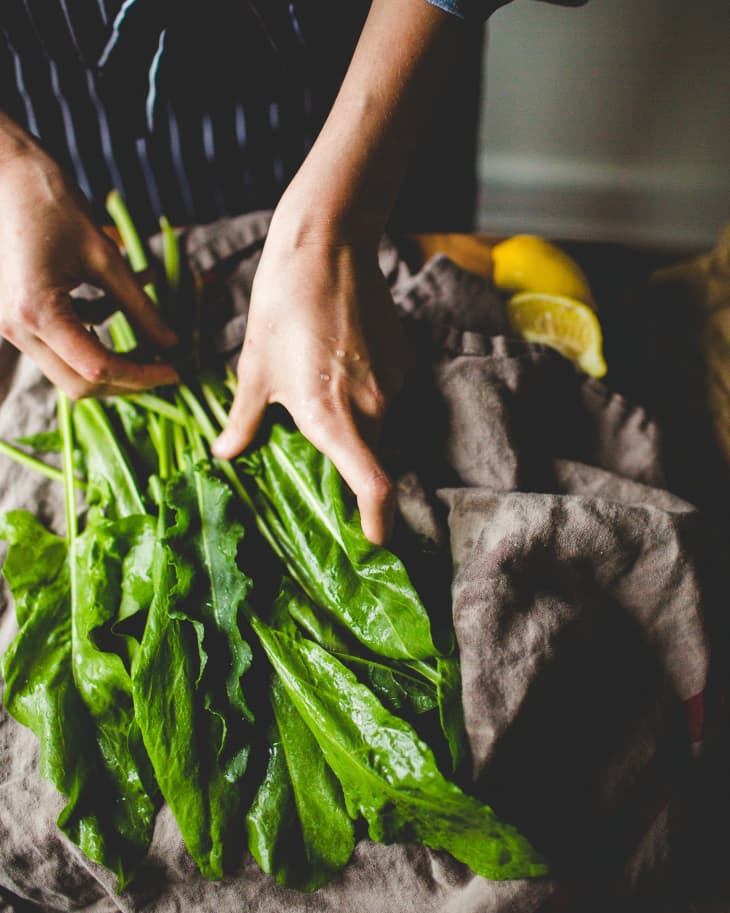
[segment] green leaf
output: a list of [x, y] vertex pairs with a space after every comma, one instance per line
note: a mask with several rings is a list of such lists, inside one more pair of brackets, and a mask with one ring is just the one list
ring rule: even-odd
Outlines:
[[434, 710], [438, 705], [438, 697], [437, 690], [433, 684], [424, 680], [406, 668], [389, 666], [371, 659], [349, 654], [336, 653], [337, 658], [362, 678], [364, 676], [372, 689], [389, 709], [397, 712], [406, 710], [419, 714]]
[[297, 820], [293, 789], [287, 766], [283, 745], [277, 729], [272, 725], [269, 740], [269, 756], [264, 778], [257, 791], [246, 817], [246, 825], [249, 850], [263, 871], [274, 876], [279, 883], [288, 886], [295, 878], [290, 848], [291, 836], [290, 825]]
[[146, 411], [127, 398], [115, 397], [112, 401], [112, 405], [126, 438], [130, 449], [134, 455], [134, 461], [145, 477], [157, 471], [158, 464], [157, 453], [150, 435], [150, 417]]
[[[0, 520], [0, 536], [10, 543], [3, 571], [14, 599], [19, 631], [3, 658], [2, 672], [6, 682], [4, 703], [16, 720], [31, 729], [40, 740], [41, 774], [68, 799], [57, 823], [88, 857], [115, 872], [120, 889], [126, 885], [147, 848], [151, 834], [151, 806], [137, 780], [127, 785], [100, 748], [109, 743], [98, 731], [75, 682], [73, 671], [70, 578], [66, 542], [48, 532], [32, 515], [24, 511], [13, 511]], [[99, 682], [100, 698], [105, 685]]]
[[87, 397], [74, 404], [72, 416], [74, 436], [83, 453], [89, 482], [88, 502], [103, 504], [110, 514], [111, 519], [146, 512], [144, 500], [132, 468], [113, 428], [100, 402]]
[[40, 432], [15, 439], [15, 443], [28, 447], [38, 453], [56, 452], [60, 453], [62, 448], [62, 440], [60, 432], [57, 430]]
[[[385, 662], [371, 653], [366, 653], [357, 640], [320, 611], [316, 607], [296, 583], [284, 576], [268, 622], [275, 628], [295, 635], [299, 629], [308, 637], [332, 653], [361, 678], [365, 677], [372, 688], [390, 709], [396, 711], [408, 709], [418, 714], [432, 710], [439, 705], [438, 687], [433, 680], [424, 678], [416, 671], [405, 664], [394, 660]], [[433, 679], [441, 679], [441, 672], [433, 669]], [[443, 669], [450, 669], [450, 659]]]
[[145, 846], [149, 841], [158, 804], [158, 793], [149, 759], [142, 745], [134, 715], [131, 679], [121, 651], [125, 644], [112, 636], [111, 629], [118, 617], [123, 573], [147, 578], [146, 605], [138, 606], [138, 610], [146, 609], [151, 599], [151, 566], [140, 566], [140, 556], [144, 561], [146, 541], [155, 519], [146, 515], [138, 515], [117, 521], [104, 521], [88, 527], [76, 540], [74, 549], [77, 586], [72, 601], [72, 644], [73, 672], [76, 686], [96, 726], [96, 739], [109, 774], [124, 802], [120, 805], [116, 823], [120, 834], [130, 839], [142, 834]]
[[328, 882], [348, 861], [354, 848], [354, 825], [347, 812], [339, 782], [328, 766], [316, 741], [296, 710], [277, 678], [272, 682], [271, 697], [276, 723], [266, 775], [246, 819], [250, 850], [264, 871], [275, 876], [276, 880], [287, 887], [313, 892]]
[[286, 619], [291, 623], [288, 627], [290, 633], [296, 630], [297, 625], [312, 639], [331, 652], [348, 653], [359, 643], [331, 618], [318, 609], [312, 601], [295, 582], [284, 576], [273, 608], [271, 623], [278, 629], [284, 629]]
[[174, 544], [176, 555], [198, 569], [195, 595], [201, 604], [195, 613], [206, 625], [206, 633], [214, 629], [224, 642], [228, 657], [224, 673], [227, 701], [246, 719], [252, 721], [253, 717], [243, 694], [241, 679], [251, 664], [251, 648], [241, 634], [239, 623], [243, 615], [242, 609], [252, 586], [252, 580], [238, 568], [237, 559], [239, 545], [244, 535], [243, 525], [231, 516], [232, 490], [205, 464], [200, 464], [192, 470], [177, 474], [167, 486], [168, 503], [176, 512], [176, 526], [167, 537], [167, 541]]
[[465, 726], [463, 710], [460, 666], [457, 656], [437, 658], [437, 699], [441, 728], [446, 738], [452, 763], [452, 770], [456, 770], [465, 759], [468, 753], [468, 738]]
[[423, 659], [440, 655], [433, 642], [428, 615], [401, 561], [386, 549], [372, 544], [363, 535], [358, 515], [336, 468], [299, 433], [275, 423], [267, 441], [249, 457], [243, 458], [238, 463], [254, 478], [257, 487], [256, 506], [283, 551], [290, 572], [316, 604], [329, 612], [363, 644], [381, 656], [404, 659]]
[[[437, 656], [431, 637], [430, 623], [425, 609], [400, 560], [385, 549], [374, 546], [364, 538], [357, 515], [334, 466], [298, 433], [275, 424], [267, 443], [240, 463], [253, 475], [259, 489], [254, 503], [284, 554], [289, 569], [306, 591], [306, 595], [292, 583], [287, 611], [313, 640], [337, 655], [368, 682], [390, 709], [423, 713], [436, 707], [454, 771], [468, 754], [468, 742], [464, 728], [458, 658]], [[384, 637], [362, 636], [361, 632], [375, 620]], [[427, 659], [418, 658], [417, 642], [432, 652]], [[392, 624], [398, 624], [397, 638], [393, 636]], [[362, 646], [369, 648], [363, 655]]]
[[[251, 715], [239, 681], [251, 663], [250, 647], [241, 636], [238, 623], [251, 582], [237, 567], [236, 556], [243, 529], [230, 515], [231, 490], [203, 466], [171, 478], [164, 488], [160, 512], [160, 533], [154, 561], [154, 595], [140, 650], [133, 666], [132, 679], [137, 719], [161, 789], [176, 818], [186, 845], [205, 878], [220, 878], [227, 865], [226, 853], [242, 845], [245, 797], [243, 782], [249, 756]], [[174, 522], [167, 524], [168, 515], [174, 516]]]
[[513, 827], [500, 821], [490, 808], [462, 791], [439, 772], [431, 750], [405, 721], [387, 711], [368, 688], [331, 655], [313, 642], [278, 632], [253, 618], [252, 623], [265, 651], [293, 703], [320, 746], [325, 759], [340, 780], [351, 817], [360, 814], [367, 820], [371, 839], [381, 842], [419, 842], [437, 850], [444, 850], [467, 865], [477, 874], [493, 879], [521, 878], [545, 875], [547, 867], [525, 838]]

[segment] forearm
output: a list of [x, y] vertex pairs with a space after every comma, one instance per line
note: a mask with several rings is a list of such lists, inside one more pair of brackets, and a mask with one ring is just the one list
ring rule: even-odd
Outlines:
[[[375, 0], [345, 78], [329, 116], [308, 157], [284, 196], [289, 226], [295, 242], [313, 237], [323, 240], [335, 239], [341, 242], [377, 241], [382, 233], [420, 135], [430, 104], [459, 48], [466, 24], [422, 0]], [[292, 222], [292, 210], [301, 214]]]

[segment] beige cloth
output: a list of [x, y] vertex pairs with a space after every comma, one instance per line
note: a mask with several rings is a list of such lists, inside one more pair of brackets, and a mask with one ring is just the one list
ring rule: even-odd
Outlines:
[[[666, 490], [660, 431], [649, 416], [601, 383], [585, 378], [556, 353], [509, 336], [500, 300], [486, 283], [439, 256], [411, 276], [392, 246], [383, 245], [381, 261], [417, 353], [416, 364], [386, 428], [384, 449], [398, 483], [402, 542], [420, 542], [408, 565], [435, 611], [452, 611], [462, 660], [465, 717], [474, 759], [472, 789], [522, 829], [548, 857], [554, 878], [496, 883], [475, 876], [448, 856], [415, 846], [380, 846], [362, 838], [349, 865], [327, 886], [311, 896], [283, 890], [242, 849], [240, 868], [218, 884], [202, 880], [186, 852], [168, 808], [159, 814], [148, 862], [139, 880], [122, 895], [114, 895], [112, 875], [84, 859], [54, 825], [63, 802], [39, 776], [36, 738], [3, 713], [0, 717], [0, 896], [7, 894], [3, 913], [25, 910], [148, 913], [528, 913], [555, 910], [679, 911], [706, 884], [699, 863], [707, 857], [706, 809], [723, 816], [716, 734], [716, 665], [725, 651], [712, 640], [713, 627], [725, 611], [728, 572], [702, 513]], [[229, 277], [208, 284], [205, 327], [219, 358], [234, 357], [245, 328], [246, 304], [268, 216], [263, 213], [190, 231], [184, 241], [195, 270], [220, 269], [225, 258], [248, 249]], [[7, 440], [53, 424], [54, 394], [33, 366], [4, 343], [0, 351], [0, 437]], [[0, 510], [27, 506], [62, 530], [61, 491], [3, 460]], [[15, 630], [12, 609], [0, 601], [0, 646], [4, 649]]]

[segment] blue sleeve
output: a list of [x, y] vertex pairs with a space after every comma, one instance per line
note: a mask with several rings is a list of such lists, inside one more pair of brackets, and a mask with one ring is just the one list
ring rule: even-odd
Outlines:
[[[485, 21], [494, 11], [510, 2], [510, 0], [426, 0], [431, 4], [442, 9], [451, 14], [468, 21]], [[564, 6], [580, 6], [585, 4], [588, 0], [546, 0], [546, 2]]]

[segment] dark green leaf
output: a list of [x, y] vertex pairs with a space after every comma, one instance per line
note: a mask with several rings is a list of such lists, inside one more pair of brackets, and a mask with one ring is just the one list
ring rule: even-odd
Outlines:
[[329, 612], [366, 646], [381, 656], [404, 659], [422, 659], [436, 656], [439, 652], [433, 642], [429, 618], [400, 560], [386, 549], [373, 545], [363, 535], [358, 515], [336, 468], [299, 433], [275, 424], [266, 443], [240, 463], [257, 483], [256, 505], [284, 553], [291, 573], [315, 603]]
[[437, 690], [432, 683], [426, 681], [406, 668], [389, 666], [367, 658], [345, 654], [337, 653], [337, 658], [361, 677], [365, 677], [373, 690], [389, 709], [396, 711], [409, 710], [418, 714], [428, 712], [438, 706]]
[[519, 878], [546, 874], [546, 866], [528, 842], [511, 826], [500, 821], [490, 809], [441, 776], [432, 753], [407, 723], [387, 711], [367, 687], [357, 682], [355, 676], [325, 650], [305, 638], [293, 638], [253, 619], [252, 624], [289, 697], [316, 739], [328, 763], [341, 782], [351, 817], [361, 813], [368, 823], [370, 838], [382, 842], [420, 842], [434, 849], [445, 850], [480, 875], [494, 879]]
[[137, 515], [117, 521], [102, 521], [88, 527], [75, 543], [76, 582], [72, 598], [73, 670], [77, 688], [96, 726], [96, 737], [110, 777], [126, 800], [120, 808], [118, 826], [121, 834], [143, 832], [150, 838], [158, 801], [158, 793], [149, 759], [144, 749], [135, 719], [129, 666], [137, 648], [134, 638], [121, 639], [113, 635], [113, 627], [118, 620], [124, 575], [128, 576], [127, 595], [137, 599], [136, 611], [146, 611], [152, 598], [152, 566], [147, 562], [150, 534], [154, 532], [154, 519], [146, 515]]
[[75, 439], [83, 452], [89, 483], [87, 497], [90, 502], [103, 504], [110, 519], [146, 512], [144, 500], [132, 468], [101, 403], [88, 397], [77, 402], [73, 409], [73, 428]]
[[274, 876], [281, 884], [288, 885], [293, 878], [293, 861], [290, 849], [291, 835], [290, 826], [296, 819], [296, 810], [292, 785], [287, 766], [283, 746], [277, 730], [272, 725], [269, 740], [269, 755], [265, 774], [246, 817], [246, 824], [249, 850], [263, 871]]
[[[391, 661], [392, 665], [363, 650], [362, 645], [317, 608], [296, 583], [284, 577], [270, 620], [271, 626], [289, 633], [296, 633], [298, 627], [314, 641], [335, 655], [360, 677], [365, 677], [373, 689], [391, 710], [409, 709], [416, 713], [422, 713], [438, 707], [438, 690], [433, 681], [427, 680], [405, 664]], [[438, 678], [441, 674], [434, 669], [433, 676]]]
[[274, 875], [282, 885], [304, 891], [314, 891], [326, 883], [347, 863], [354, 848], [354, 827], [345, 807], [340, 784], [328, 766], [318, 745], [278, 680], [274, 679], [271, 696], [277, 726], [266, 775], [247, 817], [250, 849], [264, 871]]
[[62, 448], [62, 439], [58, 430], [41, 432], [15, 439], [15, 443], [29, 448], [39, 453], [56, 452], [60, 453]]
[[66, 541], [51, 534], [29, 513], [14, 510], [0, 521], [0, 535], [10, 543], [3, 571], [14, 599], [20, 630], [3, 658], [3, 673], [6, 683], [4, 699], [8, 711], [22, 724], [31, 729], [40, 741], [41, 773], [68, 799], [57, 823], [90, 859], [102, 864], [117, 874], [120, 889], [126, 884], [147, 848], [151, 832], [148, 801], [136, 782], [127, 790], [101, 753], [96, 728], [76, 685], [73, 673], [70, 580]]
[[447, 741], [453, 770], [457, 769], [464, 760], [468, 751], [468, 738], [465, 727], [463, 711], [460, 665], [456, 657], [437, 658], [437, 671], [438, 675], [437, 690], [437, 697], [441, 727]]
[[200, 464], [192, 470], [178, 474], [168, 483], [166, 491], [169, 506], [176, 511], [176, 524], [167, 537], [168, 543], [174, 544], [175, 554], [197, 569], [194, 595], [201, 605], [188, 613], [204, 622], [207, 638], [213, 630], [220, 636], [227, 654], [224, 669], [219, 671], [224, 675], [227, 700], [245, 719], [253, 720], [243, 694], [241, 679], [251, 664], [251, 650], [241, 633], [239, 623], [242, 617], [242, 609], [252, 585], [252, 580], [239, 569], [237, 562], [238, 549], [245, 531], [238, 520], [231, 517], [232, 492], [229, 486], [214, 475], [208, 466]]
[[[154, 562], [154, 596], [140, 650], [134, 664], [132, 678], [137, 719], [161, 789], [178, 822], [185, 844], [206, 878], [221, 878], [227, 863], [226, 853], [242, 846], [245, 796], [243, 781], [249, 754], [251, 713], [244, 698], [240, 680], [252, 661], [249, 647], [240, 634], [238, 621], [251, 581], [237, 569], [236, 556], [243, 529], [229, 514], [231, 490], [202, 466], [172, 478], [164, 488], [159, 541]], [[167, 515], [174, 516], [174, 522], [166, 525]]]
[[112, 401], [113, 407], [134, 457], [136, 465], [148, 475], [157, 472], [158, 464], [157, 452], [150, 436], [149, 427], [150, 418], [147, 412], [125, 398], [115, 397]]

